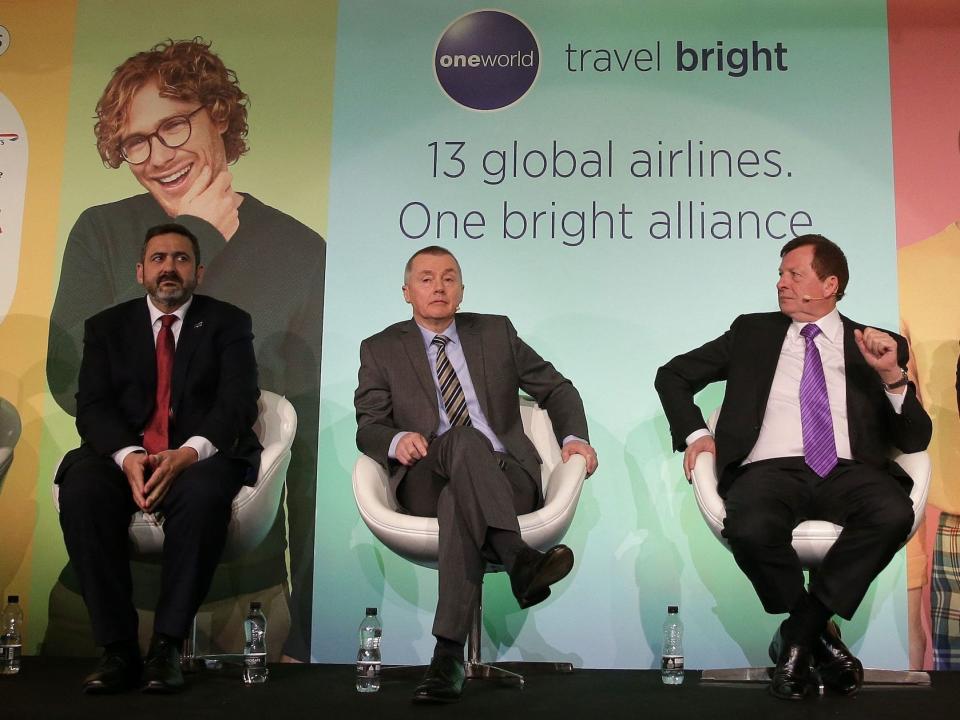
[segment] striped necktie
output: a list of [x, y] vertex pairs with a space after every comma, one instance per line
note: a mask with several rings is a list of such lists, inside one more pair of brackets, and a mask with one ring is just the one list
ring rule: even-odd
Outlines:
[[445, 348], [450, 339], [443, 335], [436, 335], [431, 343], [438, 347], [436, 361], [437, 377], [446, 413], [451, 427], [466, 426], [472, 426], [461, 384], [452, 365], [447, 356]]
[[809, 467], [821, 477], [826, 477], [837, 464], [838, 459], [826, 383], [820, 353], [813, 340], [821, 331], [817, 325], [809, 323], [801, 331], [801, 335], [805, 340], [806, 346], [799, 393], [801, 421], [805, 461]]

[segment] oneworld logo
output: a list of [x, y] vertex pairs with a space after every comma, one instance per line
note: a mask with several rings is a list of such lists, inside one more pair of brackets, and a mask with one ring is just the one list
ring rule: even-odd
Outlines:
[[540, 49], [536, 38], [528, 26], [516, 16], [501, 10], [480, 10], [465, 14], [449, 25], [441, 35], [434, 52], [434, 72], [440, 87], [454, 101], [464, 107], [480, 111], [495, 111], [511, 106], [524, 97], [534, 84], [540, 70]]

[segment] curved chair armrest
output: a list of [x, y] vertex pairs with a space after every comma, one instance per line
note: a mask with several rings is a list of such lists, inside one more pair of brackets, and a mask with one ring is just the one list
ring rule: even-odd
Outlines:
[[439, 530], [437, 518], [421, 517], [401, 513], [389, 490], [389, 482], [386, 469], [367, 455], [359, 455], [353, 473], [353, 485], [355, 500], [362, 519], [373, 534], [386, 546], [406, 559], [426, 567], [437, 568]]
[[12, 463], [13, 455], [13, 447], [0, 447], [0, 485], [1, 487], [7, 471]]
[[715, 456], [711, 453], [703, 452], [698, 455], [692, 474], [692, 483], [697, 505], [710, 530], [720, 541], [726, 545], [726, 541], [721, 533], [725, 516], [725, 507], [724, 502], [717, 492], [718, 480], [715, 468]]
[[22, 424], [19, 414], [14, 406], [4, 398], [0, 398], [0, 484], [1, 486], [7, 471], [12, 463], [15, 447], [20, 437], [22, 430]]
[[581, 455], [574, 455], [566, 462], [560, 462], [555, 465], [548, 482], [544, 506], [533, 512], [518, 517], [521, 534], [525, 542], [533, 547], [543, 550], [557, 543], [565, 534], [572, 522], [586, 476], [586, 461]]
[[911, 530], [911, 536], [915, 533], [923, 517], [929, 492], [931, 473], [931, 460], [927, 451], [912, 453], [904, 453], [893, 456], [894, 461], [914, 480], [910, 495], [914, 510], [914, 523]]

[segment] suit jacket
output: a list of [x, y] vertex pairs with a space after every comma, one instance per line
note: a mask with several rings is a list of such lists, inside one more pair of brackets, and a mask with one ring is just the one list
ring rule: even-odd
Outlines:
[[[225, 456], [242, 461], [247, 467], [245, 484], [255, 484], [261, 447], [252, 427], [257, 417], [257, 370], [253, 351], [251, 317], [239, 308], [203, 295], [195, 295], [183, 322], [177, 344], [171, 382], [170, 447], [176, 448], [194, 434], [208, 438]], [[154, 411], [157, 379], [155, 345], [146, 298], [137, 298], [100, 312], [86, 322], [77, 396], [77, 426], [83, 445], [66, 455], [57, 473], [56, 483], [75, 461], [91, 455], [109, 456], [121, 448], [142, 443], [142, 432]]]
[[[523, 431], [519, 408], [519, 390], [528, 393], [548, 412], [558, 441], [570, 435], [588, 440], [587, 424], [581, 399], [573, 384], [518, 337], [509, 319], [503, 316], [462, 313], [456, 315], [457, 330], [479, 403], [493, 431], [509, 452], [540, 486], [540, 458], [532, 443]], [[362, 342], [355, 404], [358, 426], [356, 438], [358, 449], [389, 469], [391, 489], [395, 492], [407, 468], [387, 457], [392, 438], [400, 431], [418, 432], [429, 439], [437, 434], [440, 416], [440, 406], [422, 335], [415, 321], [411, 319], [391, 326]]]
[[[758, 438], [782, 345], [791, 321], [785, 314], [776, 312], [739, 316], [724, 335], [690, 352], [675, 357], [658, 370], [655, 383], [670, 426], [674, 449], [682, 452], [686, 447], [686, 436], [707, 426], [692, 397], [709, 383], [726, 380], [727, 384], [721, 412], [714, 435], [717, 447], [718, 489], [722, 495], [734, 478], [736, 469], [752, 449]], [[854, 330], [866, 327], [841, 315], [843, 325], [847, 415], [853, 460], [888, 470], [908, 486], [911, 480], [888, 458], [891, 446], [907, 453], [925, 449], [930, 439], [932, 427], [928, 416], [917, 399], [914, 386], [909, 384], [900, 414], [893, 410], [875, 370], [867, 364], [855, 343]], [[908, 358], [908, 347], [904, 337], [891, 333], [898, 343], [898, 363], [905, 368]]]

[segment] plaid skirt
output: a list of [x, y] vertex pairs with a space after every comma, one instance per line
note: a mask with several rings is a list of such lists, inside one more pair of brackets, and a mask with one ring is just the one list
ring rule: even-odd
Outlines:
[[960, 515], [941, 513], [935, 545], [931, 581], [931, 611], [934, 670], [960, 670]]

